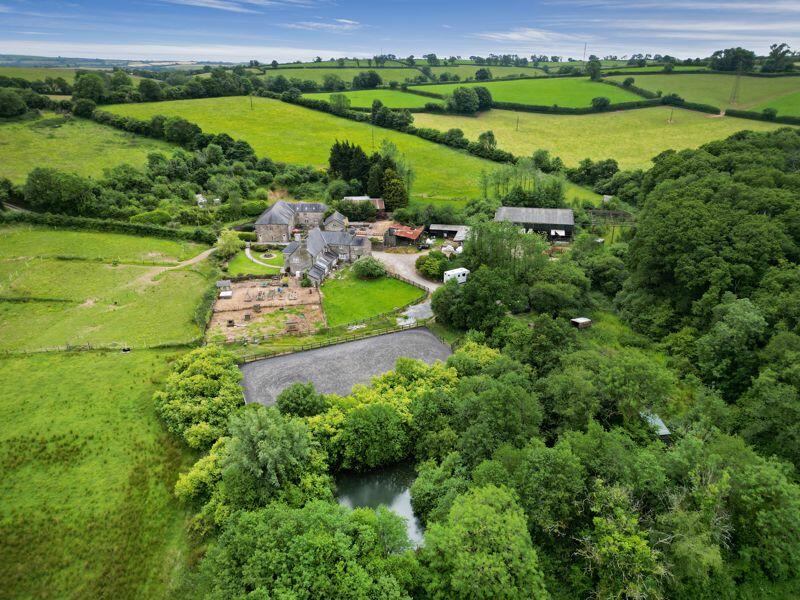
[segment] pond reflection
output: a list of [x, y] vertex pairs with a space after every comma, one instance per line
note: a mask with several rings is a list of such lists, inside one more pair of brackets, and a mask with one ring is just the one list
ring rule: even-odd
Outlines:
[[411, 505], [410, 487], [417, 475], [411, 463], [403, 463], [363, 473], [349, 472], [341, 473], [337, 478], [337, 500], [341, 505], [351, 508], [363, 507], [376, 508], [380, 505], [384, 505], [392, 511], [405, 519], [408, 536], [414, 546], [420, 546], [423, 538], [423, 527], [414, 515]]

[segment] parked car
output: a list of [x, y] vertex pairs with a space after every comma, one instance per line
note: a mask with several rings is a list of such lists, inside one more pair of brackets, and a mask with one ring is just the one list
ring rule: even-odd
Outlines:
[[430, 244], [426, 243], [422, 243], [417, 246], [418, 250], [426, 250], [431, 248]]

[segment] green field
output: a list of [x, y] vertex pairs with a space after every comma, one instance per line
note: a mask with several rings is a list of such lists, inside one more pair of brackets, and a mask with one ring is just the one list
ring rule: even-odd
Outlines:
[[[417, 114], [415, 121], [418, 126], [442, 129], [460, 127], [468, 138], [475, 140], [482, 131], [491, 130], [495, 133], [499, 148], [521, 155], [528, 155], [537, 149], [545, 149], [562, 158], [568, 166], [574, 166], [584, 158], [601, 159], [614, 157], [622, 168], [648, 168], [652, 157], [667, 149], [694, 148], [713, 140], [724, 138], [740, 130], [768, 131], [781, 126], [765, 122], [714, 116], [696, 112], [665, 107], [655, 107], [643, 109], [584, 115], [555, 115], [495, 110], [488, 111], [473, 117], [451, 115]], [[668, 123], [671, 114], [673, 123]]]
[[413, 79], [422, 75], [420, 70], [413, 68], [394, 68], [388, 69], [370, 68], [365, 65], [361, 67], [343, 68], [282, 68], [275, 70], [269, 70], [261, 77], [273, 77], [279, 75], [289, 78], [295, 78], [314, 81], [322, 84], [326, 75], [337, 75], [346, 83], [351, 83], [354, 77], [360, 73], [370, 70], [378, 72], [384, 82], [395, 81], [402, 83], [407, 79]]
[[[168, 343], [188, 343], [201, 337], [202, 330], [193, 320], [194, 310], [208, 284], [207, 272], [198, 266], [168, 270], [164, 267], [117, 263], [117, 256], [132, 257], [136, 263], [143, 257], [166, 258], [185, 255], [190, 248], [174, 242], [109, 234], [36, 230], [12, 227], [0, 229], [0, 326], [0, 350], [35, 350], [81, 344], [143, 347]], [[96, 256], [105, 236], [113, 257], [98, 261]], [[32, 241], [19, 241], [30, 233], [33, 240], [42, 240], [40, 248]], [[50, 257], [60, 255], [71, 259], [30, 258], [39, 254]], [[53, 237], [53, 243], [43, 239], [45, 232]]]
[[[247, 140], [259, 154], [284, 162], [327, 166], [330, 147], [336, 140], [348, 140], [359, 144], [368, 152], [378, 148], [383, 139], [391, 140], [406, 157], [415, 170], [416, 177], [411, 197], [417, 202], [438, 201], [460, 202], [480, 195], [478, 178], [481, 171], [490, 171], [497, 168], [497, 164], [414, 136], [336, 117], [332, 115], [271, 99], [254, 98], [254, 109], [250, 110], [250, 99], [241, 97], [222, 98], [108, 106], [107, 110], [120, 114], [145, 119], [157, 114], [178, 115], [198, 124], [206, 131], [212, 133], [226, 132], [234, 137]], [[587, 190], [568, 185], [569, 197], [592, 198], [597, 196]]]
[[[800, 92], [800, 77], [779, 77], [773, 78], [744, 76], [740, 78], [738, 100], [732, 104], [731, 97], [737, 79], [735, 75], [715, 74], [690, 74], [680, 75], [656, 74], [634, 77], [636, 86], [652, 91], [661, 91], [665, 94], [676, 93], [688, 101], [708, 104], [722, 108], [750, 109], [759, 105], [769, 104], [789, 94]], [[624, 81], [624, 75], [608, 77], [613, 80]]]
[[229, 260], [227, 267], [227, 275], [234, 277], [244, 275], [271, 275], [279, 273], [284, 263], [282, 253], [279, 251], [270, 252], [275, 255], [269, 259], [259, 256], [263, 253], [253, 252], [253, 256], [262, 262], [272, 265], [268, 267], [258, 264], [249, 259], [242, 250]]
[[76, 69], [72, 68], [23, 67], [12, 67], [2, 66], [0, 69], [0, 76], [4, 76], [16, 78], [21, 78], [29, 81], [42, 80], [48, 77], [53, 78], [61, 77], [69, 83], [74, 82]]
[[323, 307], [329, 327], [333, 327], [364, 320], [401, 307], [425, 295], [424, 291], [401, 281], [387, 276], [374, 280], [360, 280], [348, 269], [323, 283], [321, 290], [323, 298]]
[[103, 169], [123, 163], [144, 166], [149, 153], [159, 151], [171, 154], [173, 147], [167, 143], [116, 130], [84, 119], [59, 117], [48, 114], [42, 118], [10, 122], [0, 124], [0, 177], [6, 177], [17, 183], [23, 182], [30, 171], [36, 167], [51, 167], [88, 176], [102, 176]]
[[760, 111], [766, 108], [773, 108], [777, 110], [779, 116], [800, 116], [800, 91], [798, 91], [761, 104], [753, 107], [753, 110]]
[[0, 259], [25, 257], [52, 258], [62, 256], [78, 257], [88, 260], [99, 260], [106, 262], [171, 264], [188, 259], [200, 253], [206, 247], [197, 243], [153, 238], [148, 239], [147, 244], [143, 244], [141, 237], [120, 234], [80, 231], [58, 230], [42, 227], [24, 226], [0, 227]]
[[[642, 99], [638, 96], [625, 90], [591, 81], [587, 78], [539, 78], [502, 81], [471, 83], [466, 85], [482, 85], [489, 89], [495, 101], [535, 105], [571, 107], [581, 107], [590, 106], [593, 98], [602, 96], [610, 99], [612, 103], [616, 103]], [[443, 95], [451, 94], [461, 83], [430, 86], [418, 86], [413, 88]]]
[[[442, 104], [443, 102], [439, 100], [397, 90], [385, 89], [377, 89], [375, 90], [362, 90], [358, 91], [344, 92], [346, 96], [350, 97], [352, 107], [371, 107], [374, 99], [380, 100], [387, 107], [400, 109], [405, 108], [422, 108], [428, 103], [435, 103]], [[321, 93], [307, 94], [304, 97], [320, 100], [329, 101], [331, 94], [330, 92]]]
[[452, 75], [457, 75], [463, 80], [470, 78], [474, 78], [477, 70], [485, 68], [490, 70], [494, 78], [508, 77], [513, 75], [534, 76], [544, 75], [544, 71], [540, 69], [529, 67], [497, 66], [489, 66], [483, 67], [475, 65], [457, 65], [455, 66], [443, 66], [431, 67], [432, 73], [437, 77], [443, 73], [448, 73]]
[[327, 166], [330, 147], [336, 140], [348, 140], [359, 144], [368, 152], [378, 149], [382, 139], [390, 140], [404, 153], [416, 172], [416, 179], [412, 193], [418, 198], [437, 200], [465, 199], [479, 195], [478, 176], [481, 170], [495, 169], [495, 164], [410, 135], [344, 119], [335, 116], [271, 99], [254, 98], [254, 110], [250, 110], [250, 99], [240, 97], [222, 98], [108, 106], [108, 111], [144, 119], [156, 114], [179, 115], [201, 126], [208, 133], [226, 132], [235, 138], [246, 139], [260, 155], [284, 162]]
[[[178, 472], [191, 464], [193, 458], [168, 435], [156, 418], [151, 398], [180, 350], [144, 350], [136, 346], [197, 338], [203, 331], [191, 320], [209, 279], [208, 267], [201, 265], [157, 273], [164, 268], [112, 262], [116, 260], [173, 262], [201, 251], [202, 246], [124, 235], [18, 227], [0, 228], [0, 350], [38, 350], [67, 341], [132, 342], [133, 352], [47, 352], [0, 356], [0, 490], [0, 587], [2, 596], [21, 598], [153, 598], [169, 596], [181, 566], [187, 562], [186, 514], [171, 494]], [[54, 255], [75, 257], [70, 260], [54, 260]]]

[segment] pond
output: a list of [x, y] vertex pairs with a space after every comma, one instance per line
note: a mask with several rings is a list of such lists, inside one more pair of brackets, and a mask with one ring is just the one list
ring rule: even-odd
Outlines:
[[380, 505], [384, 505], [392, 511], [405, 519], [408, 536], [415, 547], [421, 545], [423, 537], [423, 527], [414, 514], [411, 505], [410, 487], [416, 476], [413, 464], [403, 463], [363, 473], [345, 472], [337, 476], [337, 500], [340, 504], [349, 508], [367, 507], [376, 508]]

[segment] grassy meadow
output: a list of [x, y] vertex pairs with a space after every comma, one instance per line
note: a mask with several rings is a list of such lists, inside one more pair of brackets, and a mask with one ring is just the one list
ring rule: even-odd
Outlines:
[[773, 108], [778, 111], [778, 116], [800, 116], [800, 90], [763, 103], [754, 107], [753, 110], [760, 111], [766, 108]]
[[124, 132], [83, 119], [72, 117], [68, 118], [47, 114], [41, 118], [0, 123], [0, 177], [6, 177], [17, 183], [23, 182], [30, 171], [36, 167], [46, 166], [86, 176], [101, 176], [104, 169], [126, 162], [140, 167], [145, 164], [149, 153], [159, 151], [171, 154], [174, 147], [167, 143]]
[[24, 79], [30, 81], [43, 80], [49, 77], [54, 79], [60, 77], [64, 79], [69, 83], [74, 82], [76, 69], [72, 68], [38, 67], [22, 67], [0, 66], [0, 76], [4, 76]]
[[[779, 77], [773, 78], [744, 76], [740, 78], [738, 101], [734, 103], [729, 102], [736, 80], [736, 75], [710, 74], [661, 74], [634, 76], [636, 86], [655, 92], [661, 90], [664, 94], [676, 93], [688, 101], [708, 104], [722, 108], [750, 109], [762, 105], [766, 106], [786, 95], [800, 92], [800, 77]], [[623, 81], [627, 76], [620, 75], [608, 77], [613, 80]]]
[[412, 194], [420, 199], [441, 200], [465, 199], [479, 195], [478, 176], [481, 170], [495, 169], [495, 164], [443, 146], [406, 134], [344, 119], [328, 114], [275, 100], [254, 97], [254, 109], [250, 110], [250, 99], [242, 97], [220, 98], [109, 106], [108, 110], [115, 113], [145, 119], [157, 114], [178, 115], [198, 124], [208, 133], [226, 133], [249, 142], [260, 156], [268, 156], [277, 161], [326, 167], [331, 145], [337, 140], [348, 140], [362, 146], [367, 153], [377, 149], [383, 139], [393, 142], [406, 157], [417, 173]]
[[324, 312], [329, 326], [333, 327], [366, 319], [396, 309], [424, 296], [425, 292], [414, 286], [388, 276], [373, 280], [363, 280], [356, 277], [348, 268], [332, 278], [325, 281], [321, 288]]
[[[179, 115], [199, 125], [208, 133], [226, 133], [249, 142], [260, 156], [268, 156], [277, 161], [326, 167], [331, 145], [337, 140], [348, 140], [362, 146], [368, 153], [379, 148], [381, 141], [385, 139], [395, 144], [415, 170], [416, 177], [412, 190], [412, 201], [419, 202], [437, 201], [455, 203], [480, 196], [478, 178], [481, 171], [492, 171], [498, 164], [410, 135], [344, 119], [328, 114], [275, 100], [253, 97], [254, 109], [250, 110], [250, 99], [245, 97], [220, 98], [152, 103], [110, 105], [108, 111], [145, 120], [156, 114]], [[567, 185], [568, 197], [589, 199], [597, 197], [592, 192], [572, 185]]]
[[587, 78], [570, 78], [552, 78], [526, 79], [503, 81], [477, 82], [466, 84], [455, 83], [432, 86], [422, 86], [415, 88], [442, 95], [449, 95], [460, 85], [481, 85], [489, 89], [495, 101], [548, 106], [556, 105], [564, 107], [589, 107], [593, 98], [602, 96], [610, 99], [612, 103], [616, 103], [642, 99], [638, 96], [623, 89], [591, 81]]
[[452, 75], [457, 75], [463, 80], [470, 78], [474, 78], [476, 71], [482, 68], [486, 68], [490, 70], [494, 78], [514, 76], [533, 76], [544, 75], [544, 71], [540, 69], [529, 67], [497, 66], [488, 66], [484, 67], [472, 64], [472, 65], [439, 66], [431, 67], [432, 74], [437, 77], [443, 73], [448, 73]]
[[635, 110], [583, 115], [555, 115], [496, 110], [487, 111], [475, 117], [451, 115], [415, 114], [415, 124], [444, 130], [454, 127], [461, 128], [469, 139], [475, 140], [482, 131], [490, 130], [494, 132], [499, 148], [521, 155], [528, 155], [538, 149], [545, 149], [558, 156], [569, 166], [575, 166], [581, 160], [588, 157], [594, 159], [615, 158], [622, 169], [649, 168], [652, 158], [664, 150], [693, 148], [714, 140], [724, 138], [740, 130], [768, 131], [781, 126], [777, 124], [726, 117], [717, 117], [697, 112], [666, 107], [655, 107]]
[[141, 237], [121, 234], [81, 231], [59, 230], [35, 226], [0, 227], [0, 260], [14, 258], [40, 258], [71, 257], [105, 262], [173, 264], [195, 256], [205, 249], [205, 246], [193, 242], [151, 238], [143, 245]]
[[384, 82], [395, 81], [402, 83], [407, 79], [413, 79], [423, 74], [416, 67], [383, 69], [367, 66], [365, 62], [362, 67], [328, 68], [321, 67], [311, 68], [289, 68], [269, 69], [263, 77], [272, 77], [281, 75], [287, 78], [295, 78], [314, 81], [321, 84], [326, 76], [331, 75], [339, 76], [344, 81], [348, 83], [352, 82], [353, 78], [360, 73], [371, 70], [378, 72]]
[[[357, 91], [343, 92], [350, 99], [352, 107], [371, 107], [373, 100], [378, 99], [386, 106], [390, 108], [400, 109], [409, 108], [422, 108], [428, 103], [434, 103], [443, 104], [443, 101], [397, 90], [385, 89], [378, 89], [374, 90], [361, 90]], [[331, 92], [319, 93], [305, 94], [304, 96], [312, 99], [330, 101]]]
[[[141, 260], [173, 264], [204, 249], [198, 245], [124, 235], [11, 226], [0, 228], [0, 351], [0, 378], [5, 384], [0, 391], [0, 507], [0, 588], [19, 598], [110, 598], [129, 599], [167, 597], [176, 585], [176, 575], [187, 559], [186, 514], [171, 494], [178, 473], [190, 464], [193, 458], [168, 435], [153, 413], [152, 396], [181, 350], [146, 350], [139, 346], [194, 339], [203, 333], [192, 318], [211, 276], [205, 265], [163, 271], [166, 267], [142, 266]], [[131, 343], [133, 351], [18, 353], [25, 350], [35, 351], [66, 342]], [[55, 256], [73, 257], [69, 260], [55, 260]]]

